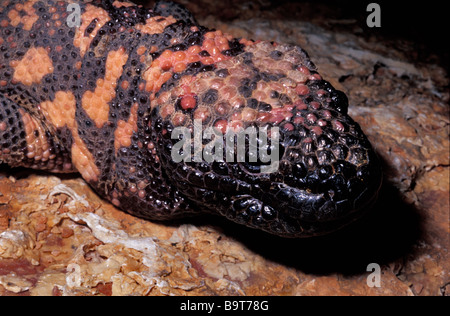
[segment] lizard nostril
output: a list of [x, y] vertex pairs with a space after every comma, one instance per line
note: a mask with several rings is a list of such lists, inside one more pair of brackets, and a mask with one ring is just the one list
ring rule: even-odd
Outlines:
[[268, 220], [272, 220], [276, 218], [276, 216], [277, 212], [271, 207], [267, 205], [265, 205], [262, 210], [261, 214], [264, 219]]
[[331, 93], [331, 97], [334, 106], [337, 111], [343, 114], [347, 114], [348, 110], [348, 98], [342, 91], [336, 90]]

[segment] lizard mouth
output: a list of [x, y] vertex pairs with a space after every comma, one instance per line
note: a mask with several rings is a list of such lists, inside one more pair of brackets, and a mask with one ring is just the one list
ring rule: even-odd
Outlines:
[[[370, 192], [370, 188], [365, 188], [354, 202], [346, 200], [336, 203], [323, 194], [308, 194], [307, 192], [291, 188], [284, 187], [280, 192], [285, 191], [290, 191], [289, 197], [281, 196], [268, 198], [264, 196], [263, 201], [250, 196], [238, 196], [234, 201], [231, 212], [223, 214], [233, 221], [274, 234], [284, 237], [305, 237], [318, 236], [330, 233], [348, 225], [357, 220], [367, 211], [371, 209], [377, 198], [378, 194], [377, 190]], [[270, 200], [274, 208], [264, 201]]]
[[[306, 237], [322, 235], [335, 231], [357, 220], [369, 209], [376, 200], [381, 183], [381, 175], [375, 170], [370, 174], [366, 174], [371, 178], [361, 179], [357, 186], [352, 186], [353, 180], [346, 181], [350, 186], [331, 189], [314, 193], [309, 189], [293, 187], [281, 182], [274, 182], [261, 174], [248, 174], [238, 164], [225, 166], [220, 164], [208, 166], [195, 164], [183, 164], [174, 170], [171, 177], [181, 193], [205, 211], [222, 215], [237, 223], [261, 230], [284, 237]], [[217, 171], [224, 173], [224, 169], [233, 169], [238, 173], [233, 176], [218, 175]], [[333, 190], [342, 190], [338, 193], [330, 194]], [[237, 179], [237, 176], [248, 179], [248, 181]], [[328, 185], [324, 183], [323, 189]]]
[[[162, 131], [159, 141], [163, 155], [161, 161], [167, 170], [166, 175], [172, 183], [186, 197], [204, 210], [222, 215], [235, 222], [285, 237], [305, 237], [321, 235], [334, 231], [358, 219], [375, 201], [381, 184], [381, 171], [378, 158], [370, 147], [362, 147], [364, 136], [358, 144], [359, 151], [364, 150], [357, 161], [355, 157], [348, 159], [314, 160], [311, 155], [298, 155], [299, 147], [293, 146], [292, 140], [288, 133], [280, 132], [283, 136], [279, 141], [279, 159], [271, 172], [262, 172], [264, 168], [273, 167], [273, 162], [260, 160], [249, 162], [251, 154], [247, 151], [243, 162], [216, 161], [208, 162], [203, 160], [196, 163], [194, 156], [190, 162], [173, 160], [173, 152], [177, 145], [178, 138], [174, 139], [168, 135], [173, 135], [173, 127], [170, 122], [160, 123]], [[188, 148], [195, 152], [193, 141], [188, 141]], [[201, 144], [203, 152], [208, 144]], [[342, 139], [336, 142], [341, 146]], [[267, 142], [268, 147], [274, 144]]]

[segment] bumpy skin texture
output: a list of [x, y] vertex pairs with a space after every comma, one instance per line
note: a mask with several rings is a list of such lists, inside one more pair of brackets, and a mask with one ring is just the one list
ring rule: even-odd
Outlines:
[[[187, 10], [176, 4], [160, 0], [151, 11], [128, 2], [108, 1], [78, 2], [26, 0], [0, 0], [0, 163], [59, 172], [78, 172], [102, 196], [126, 212], [153, 220], [165, 220], [203, 212], [218, 213], [238, 223], [286, 237], [302, 237], [323, 234], [341, 227], [357, 218], [375, 200], [381, 181], [380, 164], [361, 128], [347, 114], [347, 97], [321, 78], [305, 51], [296, 46], [240, 39], [200, 26]], [[203, 130], [212, 126], [223, 132], [251, 127], [279, 127], [280, 166], [275, 172], [261, 173], [262, 162], [205, 162], [175, 162], [170, 153], [179, 140], [170, 137], [176, 127], [193, 127], [195, 120], [201, 120]], [[81, 16], [79, 26], [70, 23], [77, 22], [77, 8]]]

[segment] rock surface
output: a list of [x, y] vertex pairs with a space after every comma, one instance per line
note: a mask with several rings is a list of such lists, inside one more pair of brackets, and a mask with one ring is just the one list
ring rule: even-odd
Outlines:
[[[449, 80], [444, 68], [430, 58], [416, 61], [410, 59], [415, 45], [404, 43], [394, 46], [392, 41], [381, 41], [343, 30], [331, 31], [318, 21], [288, 20], [277, 10], [262, 10], [268, 5], [265, 1], [245, 2], [233, 8], [223, 8], [215, 1], [207, 6], [185, 2], [202, 24], [229, 32], [235, 36], [295, 43], [307, 50], [322, 76], [348, 95], [350, 102], [350, 114], [361, 126], [383, 160], [385, 180], [377, 204], [363, 220], [331, 236], [301, 240], [279, 238], [238, 226], [216, 217], [193, 218], [173, 223], [154, 223], [135, 218], [121, 212], [102, 200], [77, 176], [58, 176], [24, 170], [12, 170], [2, 166], [0, 178], [0, 295], [450, 295], [449, 216]], [[372, 270], [366, 271], [371, 262], [381, 267], [380, 287], [369, 287]], [[341, 18], [332, 23], [344, 25], [355, 23]], [[325, 16], [331, 10], [319, 6]], [[283, 10], [290, 10], [293, 4], [287, 3]], [[306, 5], [303, 11], [313, 10]]]

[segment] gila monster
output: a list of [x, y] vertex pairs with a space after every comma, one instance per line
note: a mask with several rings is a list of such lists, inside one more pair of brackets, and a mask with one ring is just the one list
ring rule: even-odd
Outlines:
[[[325, 234], [354, 221], [376, 200], [382, 177], [380, 162], [360, 126], [347, 115], [348, 98], [322, 78], [305, 51], [298, 46], [239, 38], [200, 26], [191, 13], [179, 4], [159, 0], [151, 10], [128, 2], [105, 0], [81, 1], [33, 0], [0, 0], [0, 163], [52, 172], [78, 172], [97, 193], [125, 212], [151, 220], [168, 220], [207, 212], [221, 215], [235, 222], [284, 237], [304, 237]], [[269, 172], [261, 172], [268, 163], [245, 149], [244, 159], [184, 160], [175, 162], [172, 151], [184, 138], [171, 135], [178, 127], [193, 131], [196, 123], [203, 130], [214, 127], [217, 139], [250, 127], [260, 129], [277, 127], [271, 136], [278, 135], [278, 143], [255, 139], [268, 152], [278, 152], [277, 168]], [[210, 143], [200, 138], [200, 150]], [[251, 142], [249, 135], [244, 135], [244, 147]], [[193, 140], [178, 153], [195, 146]]]

